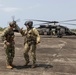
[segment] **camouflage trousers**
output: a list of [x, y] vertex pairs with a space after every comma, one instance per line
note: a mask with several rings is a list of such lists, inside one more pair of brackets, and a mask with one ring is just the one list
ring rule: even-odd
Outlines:
[[6, 45], [5, 43], [4, 47], [6, 55], [6, 65], [12, 65], [13, 60], [15, 53], [15, 48], [13, 43], [10, 43], [10, 45]]
[[30, 51], [30, 55], [32, 60], [32, 64], [35, 64], [36, 62], [36, 44], [30, 44], [30, 45], [27, 43], [25, 43], [24, 50], [24, 52], [25, 64], [29, 62], [29, 53]]

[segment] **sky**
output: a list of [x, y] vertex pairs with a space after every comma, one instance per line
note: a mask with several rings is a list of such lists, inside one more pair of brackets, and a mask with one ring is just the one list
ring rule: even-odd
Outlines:
[[[12, 16], [15, 16], [15, 20], [20, 19], [20, 21], [16, 23], [21, 27], [25, 27], [24, 24], [26, 20], [24, 19], [34, 19], [52, 21], [63, 21], [67, 20], [76, 19], [76, 0], [0, 0], [0, 27], [7, 27], [12, 20]], [[61, 24], [62, 25], [67, 27], [71, 29], [76, 29], [76, 26], [71, 25]], [[42, 22], [34, 22], [34, 24], [37, 24]], [[74, 20], [73, 22], [69, 22], [69, 23], [73, 23], [76, 24], [76, 23]], [[36, 25], [35, 27], [37, 27]]]

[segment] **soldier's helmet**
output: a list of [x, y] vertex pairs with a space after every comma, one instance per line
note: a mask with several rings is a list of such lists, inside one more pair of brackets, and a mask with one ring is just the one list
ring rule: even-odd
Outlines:
[[15, 27], [16, 25], [16, 21], [12, 21], [14, 22], [10, 22], [9, 25]]
[[33, 21], [27, 21], [23, 24], [26, 25], [27, 25], [31, 28], [33, 25]]

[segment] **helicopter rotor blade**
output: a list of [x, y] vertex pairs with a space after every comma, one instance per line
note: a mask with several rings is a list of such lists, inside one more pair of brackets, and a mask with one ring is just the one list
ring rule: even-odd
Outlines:
[[60, 23], [57, 21], [48, 21], [42, 20], [30, 19], [24, 19], [26, 20], [37, 21], [42, 22], [53, 23]]
[[20, 22], [20, 19], [18, 19], [14, 21], [19, 22]]
[[76, 21], [76, 19], [67, 20], [63, 21], [52, 21], [42, 20], [30, 19], [23, 19], [26, 20], [30, 20], [35, 21], [44, 22], [55, 23], [63, 22], [67, 22]]
[[[51, 25], [51, 23], [42, 23], [38, 24], [34, 24], [34, 26], [39, 25]], [[72, 25], [76, 26], [76, 24], [70, 23], [59, 23], [61, 24]], [[55, 23], [54, 25], [56, 25]]]
[[35, 21], [44, 22], [51, 22], [49, 21], [42, 20], [30, 19], [24, 19], [27, 20]]
[[72, 25], [76, 26], [76, 24], [66, 23], [60, 23], [63, 24]]
[[[70, 25], [75, 25], [76, 27], [76, 24], [66, 23], [67, 22], [76, 21], [76, 19], [67, 20], [63, 21], [50, 21], [42, 20], [30, 19], [24, 19], [26, 20], [37, 21], [42, 22], [46, 22], [41, 24], [47, 24], [54, 23], [55, 26], [57, 22], [58, 23]], [[37, 25], [38, 25], [38, 24], [37, 23]], [[39, 25], [40, 25], [40, 24], [39, 23]]]
[[67, 22], [76, 21], [76, 19], [74, 19], [70, 20], [60, 21], [61, 22]]

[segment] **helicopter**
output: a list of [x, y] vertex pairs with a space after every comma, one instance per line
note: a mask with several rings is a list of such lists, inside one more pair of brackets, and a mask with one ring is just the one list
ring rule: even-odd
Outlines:
[[35, 24], [40, 26], [38, 27], [37, 28], [37, 29], [40, 35], [55, 35], [59, 38], [61, 38], [65, 35], [76, 35], [76, 33], [71, 31], [70, 29], [60, 24], [62, 24], [75, 25], [76, 25], [76, 24], [67, 23], [67, 22], [76, 21], [76, 19], [69, 20], [61, 21], [50, 21], [42, 20], [30, 19], [26, 19], [29, 20], [33, 21], [44, 22], [40, 24]]

